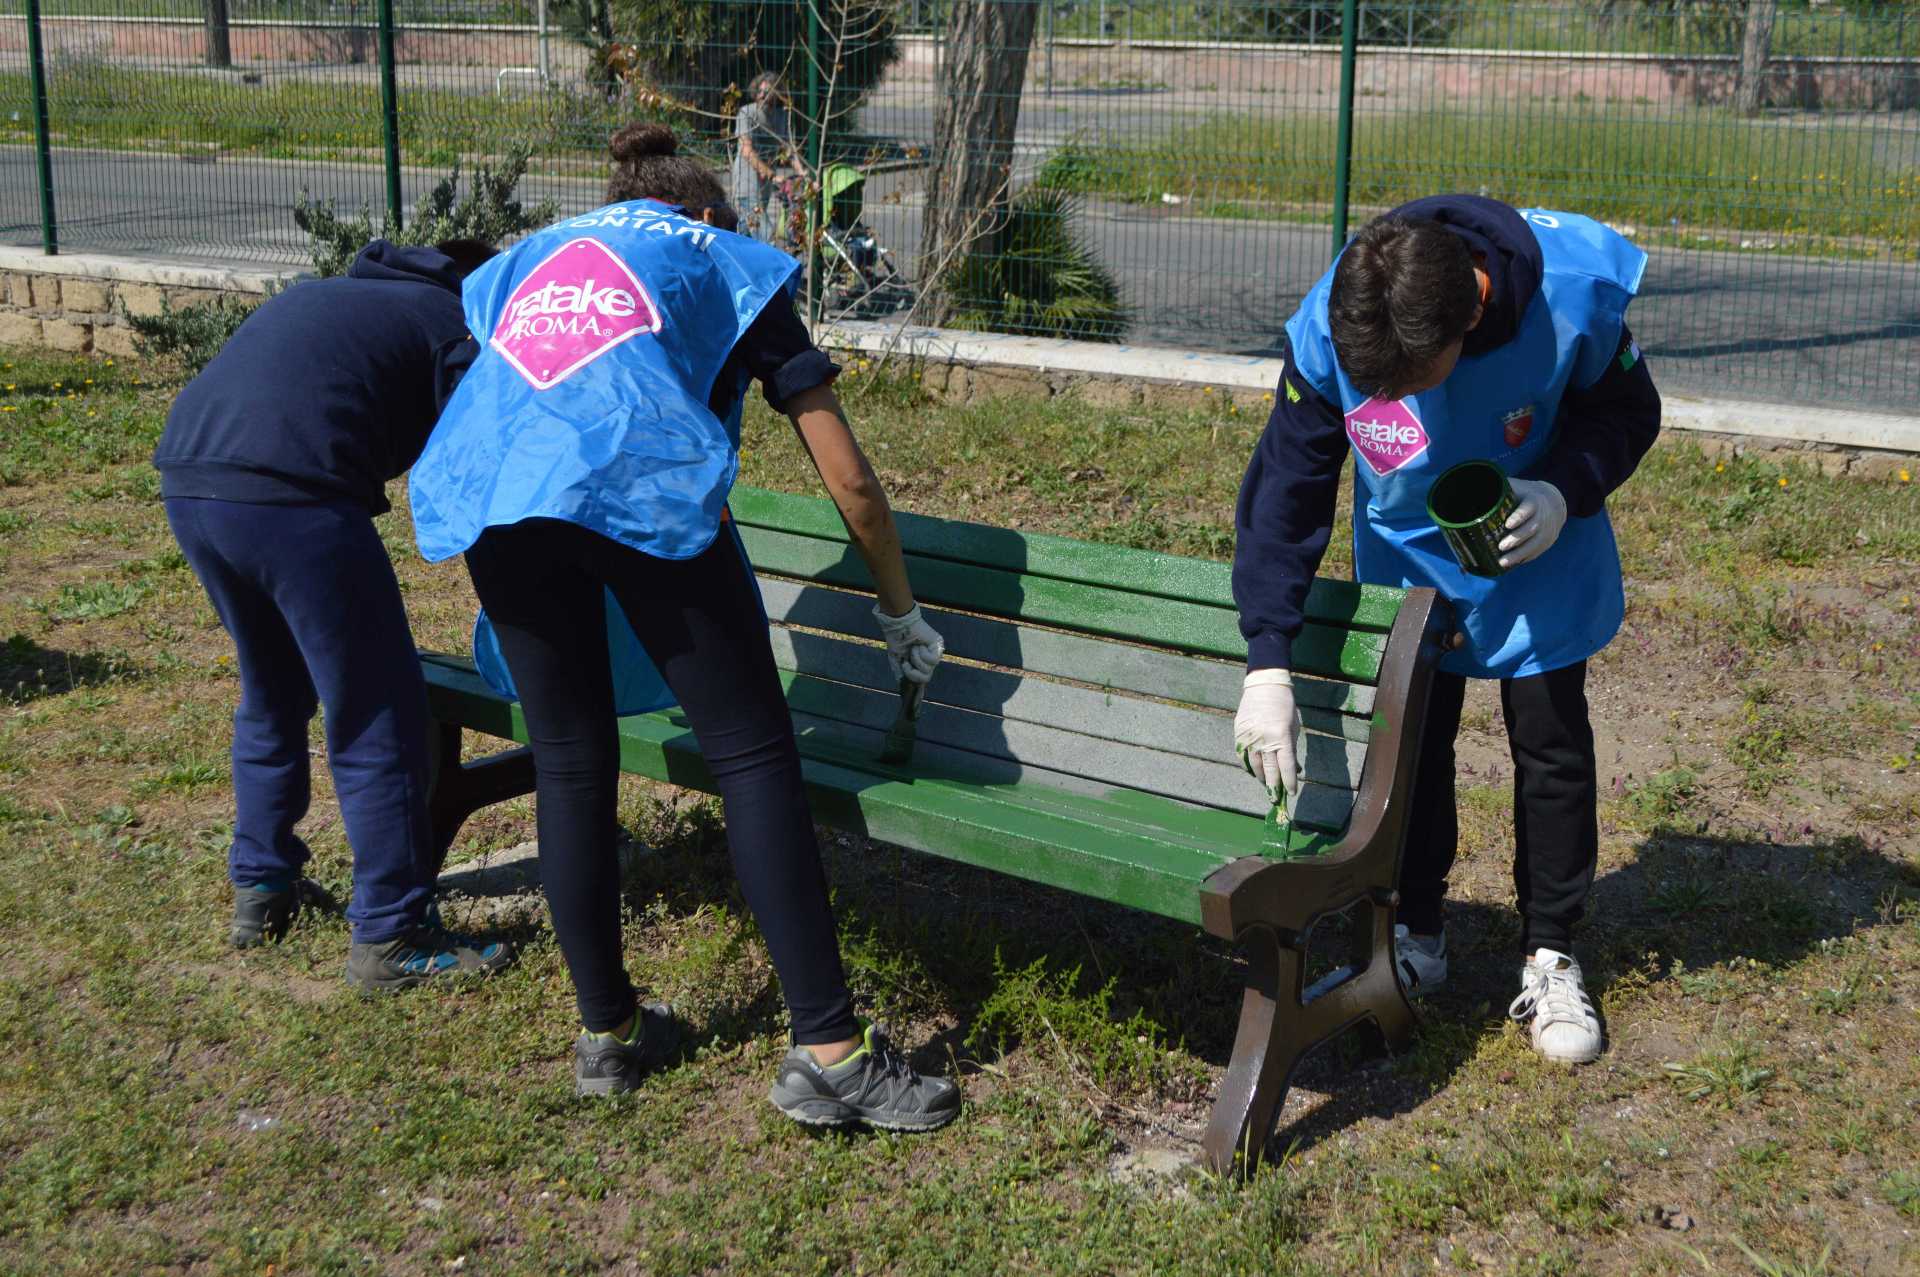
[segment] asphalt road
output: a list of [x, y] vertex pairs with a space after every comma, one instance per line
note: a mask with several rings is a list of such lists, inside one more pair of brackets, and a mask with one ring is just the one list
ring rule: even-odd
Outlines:
[[[1920, 265], [1855, 263], [1767, 254], [1656, 250], [1631, 321], [1663, 387], [1703, 394], [1916, 412], [1910, 367], [1920, 334]], [[305, 262], [304, 243], [288, 212], [302, 188], [350, 207], [384, 203], [382, 174], [370, 166], [237, 159], [195, 163], [171, 156], [64, 150], [57, 158], [57, 212], [65, 251], [149, 254], [234, 265], [297, 265]], [[1136, 343], [1255, 353], [1270, 351], [1293, 307], [1330, 259], [1329, 232], [1325, 227], [1185, 217], [1177, 207], [1088, 203], [1083, 229], [1120, 282], [1137, 318], [1129, 338]], [[32, 150], [0, 146], [0, 242], [30, 246], [40, 242]], [[908, 266], [917, 246], [921, 210], [909, 179], [881, 177], [869, 183], [866, 217], [884, 243]], [[599, 203], [596, 182], [528, 180], [528, 196], [554, 195], [569, 212]], [[1036, 113], [1034, 133], [1022, 130], [1023, 151], [1030, 156], [1049, 139], [1045, 113]], [[438, 172], [408, 170], [404, 190], [417, 199]]]

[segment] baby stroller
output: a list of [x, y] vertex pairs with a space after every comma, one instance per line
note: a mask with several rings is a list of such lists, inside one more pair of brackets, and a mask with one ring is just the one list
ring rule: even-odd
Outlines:
[[835, 163], [824, 166], [821, 176], [821, 197], [824, 227], [820, 246], [826, 310], [831, 317], [862, 319], [886, 315], [911, 305], [915, 297], [889, 252], [861, 221], [865, 174], [852, 164]]

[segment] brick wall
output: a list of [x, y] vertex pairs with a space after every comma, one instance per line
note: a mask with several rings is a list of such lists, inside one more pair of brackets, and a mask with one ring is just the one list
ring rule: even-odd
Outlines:
[[143, 269], [139, 264], [110, 259], [71, 257], [41, 258], [20, 250], [0, 250], [0, 345], [40, 346], [71, 353], [95, 353], [116, 357], [134, 357], [133, 334], [124, 317], [160, 314], [164, 303], [177, 308], [229, 294], [261, 300], [280, 278], [274, 275], [172, 267]]

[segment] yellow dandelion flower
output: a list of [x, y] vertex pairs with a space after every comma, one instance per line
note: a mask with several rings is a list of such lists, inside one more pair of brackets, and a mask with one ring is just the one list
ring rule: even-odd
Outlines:
[[1726, 467], [1724, 462], [1720, 462], [1715, 465], [1714, 470], [1715, 473], [1722, 473], [1725, 471]]
[[1778, 479], [1778, 486], [1783, 489], [1787, 488], [1789, 485], [1789, 480], [1783, 476]]
[[1911, 482], [1911, 472], [1907, 469], [1903, 468], [1898, 471], [1898, 481], [1902, 483], [1907, 483]]

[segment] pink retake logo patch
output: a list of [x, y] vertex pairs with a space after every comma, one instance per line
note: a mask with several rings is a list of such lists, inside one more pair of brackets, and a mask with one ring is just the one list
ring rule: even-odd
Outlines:
[[593, 238], [581, 238], [568, 242], [537, 265], [514, 291], [503, 311], [489, 343], [537, 390], [546, 390], [623, 342], [641, 334], [659, 332], [664, 320], [643, 285], [619, 256]]
[[1419, 457], [1427, 450], [1430, 440], [1422, 424], [1410, 405], [1404, 401], [1387, 401], [1371, 398], [1345, 415], [1346, 434], [1356, 451], [1378, 475], [1384, 476]]

